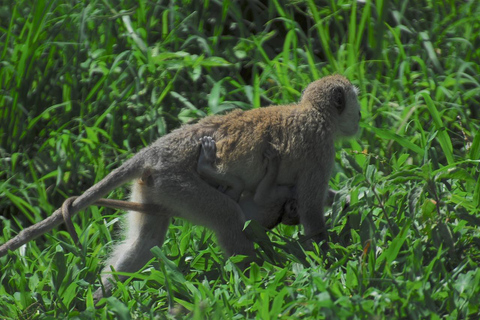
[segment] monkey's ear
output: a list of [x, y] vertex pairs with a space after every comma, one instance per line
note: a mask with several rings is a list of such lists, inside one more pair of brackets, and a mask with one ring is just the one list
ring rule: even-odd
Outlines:
[[344, 91], [342, 87], [335, 87], [333, 90], [333, 102], [339, 114], [340, 114], [344, 111], [346, 103], [345, 95]]

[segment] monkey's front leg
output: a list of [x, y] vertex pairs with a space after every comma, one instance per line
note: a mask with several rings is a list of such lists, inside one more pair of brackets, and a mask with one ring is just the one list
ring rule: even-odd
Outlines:
[[328, 183], [329, 175], [318, 171], [316, 172], [305, 172], [299, 179], [297, 185], [297, 197], [298, 213], [300, 217], [300, 221], [304, 228], [305, 235], [318, 243], [327, 239], [327, 229], [325, 224], [324, 211], [324, 206], [326, 195], [328, 191]]

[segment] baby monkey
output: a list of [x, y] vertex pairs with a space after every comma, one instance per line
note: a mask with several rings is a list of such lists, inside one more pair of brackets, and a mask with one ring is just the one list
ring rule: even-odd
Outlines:
[[294, 186], [278, 185], [276, 181], [280, 165], [280, 157], [277, 151], [271, 145], [264, 151], [264, 166], [266, 169], [266, 173], [260, 181], [254, 193], [246, 191], [240, 178], [226, 172], [222, 172], [215, 167], [216, 160], [216, 144], [214, 139], [209, 136], [200, 137], [201, 148], [197, 166], [197, 171], [204, 179], [237, 202], [241, 208], [245, 216], [246, 220], [254, 220], [260, 223], [264, 228], [271, 229], [281, 223], [288, 225], [298, 225], [300, 220], [297, 210], [297, 201], [294, 196]]

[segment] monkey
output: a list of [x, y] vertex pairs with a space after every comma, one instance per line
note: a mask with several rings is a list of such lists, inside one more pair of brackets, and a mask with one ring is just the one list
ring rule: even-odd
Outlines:
[[216, 144], [212, 137], [207, 136], [200, 138], [201, 146], [200, 154], [197, 166], [197, 170], [201, 176], [214, 185], [220, 188], [233, 199], [238, 202], [245, 216], [245, 220], [255, 220], [266, 229], [272, 229], [280, 223], [291, 225], [295, 225], [299, 224], [299, 217], [296, 211], [296, 201], [293, 197], [293, 187], [276, 185], [275, 182], [277, 176], [280, 163], [280, 159], [276, 151], [269, 146], [264, 153], [266, 172], [256, 189], [254, 194], [243, 192], [243, 185], [240, 179], [227, 173], [221, 173], [215, 168], [216, 154]]
[[[136, 272], [151, 258], [150, 248], [162, 245], [172, 217], [183, 218], [213, 230], [226, 256], [238, 254], [249, 256], [255, 255], [253, 243], [242, 230], [247, 218], [238, 203], [226, 194], [208, 184], [197, 172], [198, 142], [201, 137], [210, 136], [216, 141], [219, 170], [240, 178], [246, 192], [254, 192], [265, 174], [265, 169], [262, 165], [265, 150], [270, 146], [277, 150], [281, 159], [275, 183], [279, 185], [294, 185], [297, 211], [305, 235], [315, 242], [326, 240], [326, 234], [323, 208], [328, 189], [328, 182], [333, 166], [335, 154], [334, 141], [357, 133], [361, 116], [357, 95], [359, 91], [342, 75], [331, 75], [317, 80], [308, 85], [298, 103], [284, 106], [273, 106], [245, 111], [236, 110], [224, 115], [207, 117], [194, 124], [183, 126], [161, 137], [149, 146], [144, 148], [73, 201], [70, 206], [70, 215], [74, 214], [92, 204], [114, 189], [130, 181], [135, 180], [131, 188], [131, 202], [155, 205], [155, 215], [130, 210], [127, 216], [126, 239], [114, 249], [106, 264], [106, 271], [111, 264], [117, 272]], [[51, 225], [60, 223], [62, 218], [61, 209], [57, 209], [53, 216], [39, 223], [36, 232], [41, 232]], [[112, 288], [111, 275], [103, 273], [102, 281], [106, 294]], [[16, 249], [19, 242], [11, 241], [0, 247], [1, 253]], [[136, 180], [149, 171], [150, 183], [140, 183]]]

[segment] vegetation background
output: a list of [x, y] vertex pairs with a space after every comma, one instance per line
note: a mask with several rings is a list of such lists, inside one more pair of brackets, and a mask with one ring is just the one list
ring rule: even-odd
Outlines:
[[[0, 319], [55, 319], [64, 318], [155, 319], [178, 318], [203, 319], [468, 319], [474, 319], [480, 314], [480, 165], [480, 2], [475, 0], [364, 1], [264, 0], [239, 1], [143, 0], [44, 1], [22, 0], [0, 2], [0, 220], [2, 227], [0, 244], [13, 237], [18, 231], [50, 215], [68, 196], [78, 195], [147, 144], [185, 123], [236, 108], [246, 109], [298, 101], [305, 85], [318, 78], [335, 72], [346, 76], [361, 89], [362, 129], [357, 139], [338, 144], [336, 168], [330, 184], [341, 193], [327, 214], [331, 240], [328, 254], [302, 251], [298, 245], [302, 227], [280, 226], [267, 235], [256, 229], [263, 265], [252, 265], [247, 275], [236, 270], [231, 259], [225, 261], [210, 231], [178, 219], [171, 227], [164, 247], [154, 249], [155, 260], [134, 276], [142, 280], [119, 283], [114, 295], [95, 308], [91, 294], [98, 286], [102, 260], [116, 235], [122, 213], [93, 207], [74, 218], [85, 250], [76, 249], [64, 228], [59, 228], [0, 259]], [[128, 198], [126, 186], [109, 195], [113, 198]], [[347, 194], [351, 197], [350, 209], [342, 208]]]

